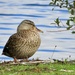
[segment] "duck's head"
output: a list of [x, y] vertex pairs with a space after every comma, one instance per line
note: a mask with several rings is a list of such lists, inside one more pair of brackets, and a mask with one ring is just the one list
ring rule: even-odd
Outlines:
[[21, 30], [31, 30], [41, 32], [43, 33], [43, 31], [39, 29], [35, 26], [34, 22], [29, 20], [23, 20], [20, 24], [17, 29], [17, 32]]

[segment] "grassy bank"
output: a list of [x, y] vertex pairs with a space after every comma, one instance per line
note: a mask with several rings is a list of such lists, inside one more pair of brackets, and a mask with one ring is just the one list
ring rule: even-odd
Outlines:
[[27, 65], [21, 64], [0, 64], [0, 75], [75, 75], [75, 64], [67, 63], [50, 63], [42, 64], [44, 63], [40, 63], [38, 64]]

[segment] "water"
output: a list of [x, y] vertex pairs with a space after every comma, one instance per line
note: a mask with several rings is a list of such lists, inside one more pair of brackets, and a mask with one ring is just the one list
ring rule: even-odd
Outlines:
[[[38, 50], [30, 59], [33, 58], [37, 58], [37, 57], [41, 59], [47, 59], [51, 58], [51, 57], [54, 51], [54, 54], [52, 58], [57, 59], [62, 59], [62, 58], [64, 59], [69, 57], [70, 56], [72, 57], [69, 59], [75, 59], [75, 35], [70, 33], [72, 32], [71, 31], [55, 32], [46, 32], [49, 31], [54, 31], [63, 30], [64, 28], [65, 27], [59, 28], [54, 24], [50, 24], [53, 23], [56, 18], [59, 17], [63, 23], [64, 25], [65, 23], [65, 22], [69, 17], [70, 16], [67, 10], [62, 8], [63, 9], [59, 9], [59, 7], [55, 7], [55, 9], [56, 10], [52, 11], [53, 6], [49, 6], [49, 4], [50, 0], [12, 0], [14, 1], [10, 0], [0, 0], [0, 61], [7, 60], [11, 60], [13, 59], [6, 56], [1, 55], [3, 48], [6, 43], [8, 39], [12, 34], [16, 32], [17, 27], [22, 20], [27, 19], [34, 21], [34, 22], [38, 28], [44, 31], [44, 33], [39, 35], [41, 35], [42, 42], [41, 45]], [[56, 48], [54, 47], [57, 46]]]

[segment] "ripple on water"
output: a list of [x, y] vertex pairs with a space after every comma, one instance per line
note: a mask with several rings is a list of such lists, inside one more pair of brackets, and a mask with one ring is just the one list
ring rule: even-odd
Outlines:
[[39, 27], [48, 28], [58, 28], [58, 26], [50, 25], [39, 25], [41, 24], [35, 26]]
[[21, 16], [25, 17], [23, 16], [32, 17], [38, 17], [43, 18], [45, 16], [37, 15], [33, 15], [21, 14], [6, 14], [0, 13], [0, 16]]
[[0, 45], [0, 49], [3, 49], [5, 47], [1, 46]]
[[16, 25], [17, 24], [18, 25], [20, 23], [0, 23], [0, 25]]
[[12, 34], [10, 33], [0, 33], [0, 35], [7, 35], [7, 36]]
[[0, 4], [5, 4], [7, 2], [0, 1]]
[[12, 28], [0, 27], [0, 30], [15, 30]]
[[54, 38], [56, 39], [67, 40], [75, 40], [75, 38]]
[[54, 11], [60, 11], [62, 13], [68, 13], [68, 10], [61, 9], [63, 10], [59, 9], [55, 9]]
[[65, 51], [57, 50], [49, 50], [47, 49], [43, 50], [45, 49], [41, 49], [37, 51], [46, 52], [63, 52]]
[[22, 6], [44, 6], [45, 7], [50, 5], [46, 4], [40, 4], [37, 3], [33, 4], [22, 4]]

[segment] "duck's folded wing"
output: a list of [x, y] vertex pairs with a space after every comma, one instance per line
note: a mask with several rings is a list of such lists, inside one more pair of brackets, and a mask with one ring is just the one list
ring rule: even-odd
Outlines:
[[17, 34], [13, 34], [12, 37], [11, 35], [5, 46], [3, 50], [3, 53], [1, 54], [7, 55], [8, 55], [8, 56], [14, 52], [16, 52], [22, 47], [23, 43], [25, 43], [24, 39], [19, 35], [16, 33]]

